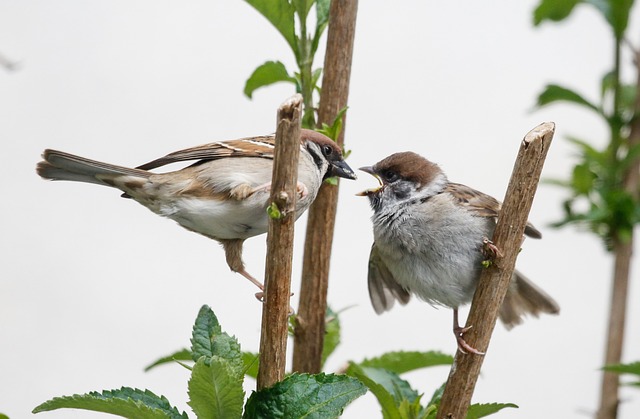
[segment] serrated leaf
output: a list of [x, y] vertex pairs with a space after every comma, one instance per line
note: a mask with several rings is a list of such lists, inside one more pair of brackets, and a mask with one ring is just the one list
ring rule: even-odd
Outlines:
[[435, 351], [424, 352], [410, 351], [399, 351], [386, 353], [378, 357], [364, 360], [358, 365], [369, 367], [382, 368], [399, 374], [417, 369], [434, 366], [443, 365], [451, 365], [453, 362], [453, 356]]
[[191, 350], [192, 354], [192, 359], [196, 361], [204, 356], [207, 360], [213, 356], [218, 356], [225, 359], [230, 362], [238, 376], [242, 378], [243, 366], [242, 356], [239, 343], [235, 337], [230, 336], [222, 330], [218, 320], [213, 311], [205, 304], [200, 310], [193, 327], [193, 331], [191, 340], [192, 346]]
[[193, 327], [191, 342], [192, 345], [191, 349], [193, 361], [197, 361], [200, 357], [204, 356], [209, 357], [213, 355], [213, 352], [211, 338], [222, 333], [222, 329], [216, 316], [209, 306], [203, 305], [199, 312]]
[[260, 13], [280, 32], [297, 56], [298, 50], [295, 34], [295, 11], [293, 6], [286, 0], [244, 0]]
[[484, 417], [496, 413], [505, 408], [518, 408], [518, 406], [514, 404], [510, 403], [488, 403], [486, 404], [472, 404], [469, 408], [467, 414], [466, 419], [476, 419]]
[[359, 380], [371, 391], [378, 401], [380, 405], [384, 419], [402, 419], [401, 415], [392, 392], [388, 391], [383, 385], [375, 381], [364, 372], [363, 368], [351, 362], [347, 370], [347, 374], [356, 378]]
[[366, 387], [356, 379], [345, 375], [325, 374], [293, 374], [269, 388], [254, 392], [247, 401], [243, 418], [252, 419], [263, 418], [268, 419], [291, 418], [322, 419], [337, 418], [348, 404], [366, 392]]
[[595, 105], [573, 90], [554, 84], [548, 84], [545, 88], [539, 95], [537, 101], [537, 106], [540, 107], [548, 105], [548, 104], [561, 101], [573, 103], [583, 106], [595, 111], [597, 113], [602, 116], [602, 111]]
[[563, 20], [569, 16], [577, 4], [581, 2], [581, 0], [541, 0], [539, 4], [534, 11], [534, 25], [538, 25], [546, 20], [555, 21], [555, 22]]
[[180, 414], [176, 408], [170, 405], [169, 401], [163, 396], [158, 396], [150, 391], [123, 387], [116, 390], [106, 390], [102, 392], [91, 392], [87, 394], [57, 397], [39, 405], [32, 412], [36, 413], [64, 408], [72, 408], [107, 413], [133, 419], [184, 419], [189, 417], [184, 412]]
[[205, 363], [205, 357], [201, 357], [195, 364], [188, 384], [189, 404], [199, 419], [232, 419], [241, 417], [244, 398], [243, 380], [237, 376], [234, 366], [227, 360], [217, 356], [213, 356]]
[[297, 81], [295, 77], [290, 76], [284, 64], [279, 61], [268, 61], [256, 68], [245, 84], [244, 93], [247, 97], [251, 98], [254, 91], [260, 88], [279, 82], [288, 82], [297, 85]]
[[176, 361], [192, 361], [192, 354], [190, 350], [186, 348], [182, 349], [177, 351], [172, 354], [158, 359], [151, 364], [145, 367], [144, 370], [146, 372], [160, 365], [168, 363], [172, 363]]

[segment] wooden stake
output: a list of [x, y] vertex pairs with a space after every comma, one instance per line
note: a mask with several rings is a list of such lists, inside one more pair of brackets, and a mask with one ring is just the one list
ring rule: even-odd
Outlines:
[[[524, 231], [547, 153], [556, 127], [553, 123], [543, 123], [528, 133], [521, 144], [492, 241], [501, 251], [502, 255], [496, 259], [490, 267], [483, 270], [472, 303], [466, 326], [474, 325], [465, 335], [465, 339], [472, 347], [486, 353], [499, 311], [509, 286], [522, 240]], [[437, 415], [437, 419], [464, 419], [466, 415], [480, 371], [484, 357], [472, 354], [463, 354], [458, 350], [452, 366]]]
[[260, 365], [257, 380], [257, 388], [260, 389], [271, 386], [284, 378], [286, 362], [286, 350], [288, 334], [288, 320], [290, 305], [290, 293], [295, 214], [295, 207], [297, 196], [297, 174], [300, 149], [300, 140], [302, 96], [298, 94], [283, 103], [278, 110], [278, 119], [270, 201], [273, 209], [280, 214], [279, 218], [271, 217], [269, 221], [265, 279], [265, 287], [260, 346]]
[[[299, 372], [320, 373], [325, 330], [325, 319], [327, 304], [328, 279], [337, 205], [338, 186], [323, 184], [314, 203], [310, 206], [306, 234], [300, 297], [294, 339], [293, 370]], [[331, 4], [321, 97], [319, 107], [319, 124], [325, 123], [331, 124], [339, 112], [347, 106], [358, 0], [332, 0]], [[337, 142], [341, 147], [344, 143], [345, 123]]]

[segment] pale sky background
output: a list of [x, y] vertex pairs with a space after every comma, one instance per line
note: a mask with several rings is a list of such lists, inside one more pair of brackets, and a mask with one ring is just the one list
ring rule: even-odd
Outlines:
[[[0, 71], [0, 137], [3, 146], [0, 185], [3, 195], [0, 223], [0, 412], [25, 419], [36, 405], [55, 396], [128, 386], [151, 389], [194, 417], [186, 403], [187, 370], [171, 364], [144, 374], [143, 366], [188, 344], [192, 325], [200, 305], [211, 305], [226, 331], [237, 336], [245, 350], [258, 350], [261, 313], [252, 284], [227, 269], [222, 250], [215, 242], [188, 232], [111, 190], [93, 185], [43, 182], [34, 172], [43, 148], [54, 148], [113, 163], [134, 166], [175, 150], [207, 142], [274, 132], [277, 106], [294, 92], [288, 84], [257, 91], [251, 101], [242, 94], [244, 83], [255, 67], [268, 60], [283, 60], [292, 70], [293, 56], [279, 34], [251, 7], [241, 0], [178, 1], [0, 1], [0, 52], [21, 64], [20, 72]], [[607, 27], [596, 11], [581, 6], [567, 23], [532, 28], [533, 1], [360, 1], [347, 126], [347, 148], [354, 150], [348, 161], [353, 168], [370, 165], [396, 151], [413, 150], [440, 164], [453, 181], [462, 182], [502, 199], [522, 136], [542, 121], [555, 121], [558, 129], [542, 176], [566, 177], [574, 161], [566, 136], [575, 135], [601, 145], [607, 133], [603, 124], [584, 111], [563, 104], [532, 112], [536, 95], [549, 81], [568, 85], [597, 101], [600, 77], [610, 68], [612, 45]], [[561, 216], [560, 204], [565, 192], [545, 185], [539, 189], [530, 218], [544, 233], [543, 241], [527, 240], [517, 266], [558, 301], [562, 308], [560, 316], [532, 319], [510, 332], [497, 325], [474, 397], [475, 402], [513, 402], [521, 409], [502, 411], [497, 418], [585, 418], [597, 408], [612, 260], [595, 237], [572, 229], [554, 230], [547, 225]], [[328, 362], [327, 371], [392, 350], [455, 350], [450, 310], [433, 308], [417, 300], [377, 317], [369, 304], [366, 286], [367, 257], [372, 238], [369, 203], [353, 194], [376, 183], [364, 173], [356, 182], [342, 182], [328, 300], [335, 309], [356, 306], [342, 314], [343, 343]], [[640, 265], [634, 260], [624, 361], [640, 360]], [[404, 375], [427, 398], [447, 378], [448, 368], [438, 367]], [[263, 277], [266, 235], [248, 240], [244, 253], [248, 271]], [[347, 407], [344, 418], [379, 417], [378, 403], [370, 393]], [[620, 419], [640, 418], [640, 390], [623, 390]], [[293, 290], [299, 289], [305, 216], [298, 221]], [[39, 415], [45, 418], [91, 418], [105, 415], [82, 411], [63, 410]], [[629, 35], [640, 42], [640, 8], [636, 6]], [[627, 56], [624, 76], [632, 77]]]

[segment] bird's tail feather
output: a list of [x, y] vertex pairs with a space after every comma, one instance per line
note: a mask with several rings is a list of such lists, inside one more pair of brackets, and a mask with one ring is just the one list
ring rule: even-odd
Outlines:
[[59, 180], [74, 181], [98, 184], [108, 186], [114, 186], [104, 180], [112, 176], [130, 176], [148, 178], [152, 173], [143, 170], [133, 169], [101, 162], [89, 159], [60, 151], [47, 149], [43, 154], [43, 161], [39, 162], [36, 169], [38, 174], [43, 178], [53, 180]]
[[499, 313], [500, 318], [508, 330], [515, 326], [522, 323], [524, 316], [528, 314], [538, 318], [539, 313], [555, 314], [559, 314], [559, 306], [554, 299], [545, 292], [530, 281], [519, 272], [515, 271], [508, 291]]

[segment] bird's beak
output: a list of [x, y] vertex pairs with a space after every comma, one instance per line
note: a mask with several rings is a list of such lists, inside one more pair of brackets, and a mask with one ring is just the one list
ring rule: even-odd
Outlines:
[[355, 180], [357, 177], [354, 171], [350, 167], [344, 160], [339, 160], [341, 161], [336, 161], [331, 163], [330, 169], [328, 172], [326, 177], [338, 176], [343, 178]]
[[366, 196], [373, 195], [378, 193], [383, 189], [384, 185], [382, 181], [378, 175], [375, 172], [371, 166], [366, 166], [368, 167], [362, 167], [358, 169], [360, 170], [370, 174], [376, 178], [380, 184], [376, 187], [367, 189], [367, 190], [360, 192], [355, 195], [360, 196]]

